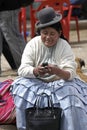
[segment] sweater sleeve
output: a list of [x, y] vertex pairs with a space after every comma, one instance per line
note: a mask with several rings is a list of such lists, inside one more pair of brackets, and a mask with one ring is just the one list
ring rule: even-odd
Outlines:
[[34, 40], [32, 40], [28, 43], [27, 44], [24, 50], [21, 61], [21, 64], [18, 70], [18, 75], [23, 77], [34, 78], [35, 77], [33, 73], [34, 66], [35, 52], [35, 48], [34, 43], [33, 45]]
[[61, 53], [61, 57], [60, 61], [61, 61], [59, 66], [60, 66], [61, 69], [65, 70], [70, 72], [70, 76], [69, 80], [71, 80], [76, 77], [76, 67], [75, 56], [72, 50], [70, 45], [66, 42], [63, 44], [62, 43], [61, 49], [62, 47], [61, 51], [62, 49]]

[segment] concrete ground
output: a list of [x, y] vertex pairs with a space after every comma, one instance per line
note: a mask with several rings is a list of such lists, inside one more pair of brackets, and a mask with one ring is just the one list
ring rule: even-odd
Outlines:
[[[86, 21], [86, 25], [84, 29], [81, 28], [80, 31], [80, 41], [78, 44], [76, 30], [71, 30], [70, 33], [70, 44], [74, 53], [76, 57], [80, 57], [80, 58], [84, 59], [84, 60], [86, 64], [85, 68], [83, 68], [84, 73], [87, 74], [87, 23]], [[2, 73], [1, 77], [0, 78], [0, 82], [1, 82], [8, 79], [14, 79], [12, 80], [16, 79], [17, 75], [17, 72], [13, 71], [12, 70], [9, 65], [4, 56], [2, 55], [1, 59]], [[15, 126], [11, 125], [0, 125], [0, 130], [17, 130]], [[29, 38], [28, 39], [29, 41]]]
[[15, 125], [0, 125], [0, 130], [17, 130], [17, 129]]

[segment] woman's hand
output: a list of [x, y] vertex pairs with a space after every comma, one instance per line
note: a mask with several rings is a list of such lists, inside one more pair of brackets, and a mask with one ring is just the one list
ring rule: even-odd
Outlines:
[[61, 78], [61, 79], [68, 80], [70, 77], [70, 72], [60, 68], [56, 65], [49, 64], [48, 67], [49, 73], [50, 75], [54, 74]]
[[39, 67], [34, 68], [34, 72], [33, 70], [35, 76], [37, 77], [38, 76], [44, 76], [47, 72], [49, 75], [53, 75], [54, 73], [54, 71], [55, 65], [51, 65], [49, 64], [45, 66], [41, 65], [37, 66]]
[[35, 76], [37, 77], [38, 76], [43, 76], [47, 73], [50, 75], [56, 75], [65, 80], [69, 79], [70, 77], [70, 72], [68, 71], [64, 71], [66, 70], [60, 69], [57, 65], [49, 64], [48, 65], [43, 67], [42, 65], [39, 66], [33, 69], [35, 70], [33, 71]]
[[33, 71], [33, 72], [36, 77], [40, 76], [44, 76], [47, 72], [47, 70], [45, 69], [46, 68], [41, 65], [40, 65], [36, 67], [35, 67]]

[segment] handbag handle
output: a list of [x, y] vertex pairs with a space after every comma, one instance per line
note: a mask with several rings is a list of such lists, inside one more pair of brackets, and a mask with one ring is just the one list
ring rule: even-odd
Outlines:
[[40, 102], [42, 97], [46, 97], [47, 99], [47, 103], [49, 108], [50, 106], [53, 110], [54, 105], [53, 107], [52, 96], [50, 94], [50, 96], [45, 93], [40, 93], [42, 94], [39, 94], [35, 102], [34, 107], [38, 109], [39, 107], [40, 109]]

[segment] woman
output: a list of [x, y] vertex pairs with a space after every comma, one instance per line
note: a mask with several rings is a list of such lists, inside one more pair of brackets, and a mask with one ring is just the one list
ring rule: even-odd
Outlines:
[[[87, 113], [86, 115], [87, 109], [86, 110], [87, 104], [86, 98], [87, 94], [87, 84], [80, 80], [76, 75], [76, 67], [75, 58], [71, 48], [67, 41], [62, 38], [62, 33], [61, 26], [60, 22], [62, 18], [61, 14], [56, 14], [52, 7], [48, 7], [43, 9], [38, 13], [38, 22], [36, 23], [36, 27], [40, 32], [40, 36], [37, 36], [30, 41], [29, 42], [26, 46], [22, 56], [21, 64], [18, 70], [19, 78], [15, 80], [13, 84], [12, 85], [12, 92], [14, 96], [15, 106], [16, 104], [17, 120], [17, 126], [18, 130], [25, 130], [26, 128], [25, 113], [25, 109], [34, 105], [36, 98], [40, 93], [44, 92], [48, 94], [48, 95], [52, 95], [53, 102], [56, 107], [60, 104], [60, 106], [63, 110], [63, 115], [61, 123], [61, 130], [87, 130]], [[46, 105], [44, 101], [43, 101], [41, 105]]]

